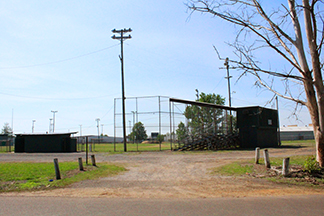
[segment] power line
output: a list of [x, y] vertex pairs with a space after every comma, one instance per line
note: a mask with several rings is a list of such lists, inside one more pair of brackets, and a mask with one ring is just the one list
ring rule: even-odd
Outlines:
[[69, 61], [86, 56], [101, 52], [112, 48], [119, 45], [119, 42], [118, 44], [98, 50], [84, 54], [73, 57], [72, 57], [65, 59], [55, 61], [44, 63], [35, 64], [31, 65], [20, 66], [10, 67], [0, 67], [0, 69], [16, 69], [29, 68], [33, 67], [49, 65]]
[[114, 94], [100, 96], [92, 97], [76, 98], [50, 98], [40, 97], [26, 96], [11, 94], [0, 92], [1, 95], [14, 96], [14, 97], [27, 98], [33, 99], [50, 100], [80, 100], [95, 99], [108, 97], [112, 96], [117, 95], [116, 93]]

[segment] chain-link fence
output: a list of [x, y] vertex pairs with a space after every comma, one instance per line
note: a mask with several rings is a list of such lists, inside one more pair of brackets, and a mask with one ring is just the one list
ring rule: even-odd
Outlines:
[[171, 126], [170, 130], [172, 147], [173, 150], [207, 150], [228, 149], [237, 148], [239, 145], [239, 139], [236, 127], [236, 109], [230, 107], [207, 103], [177, 99], [170, 98], [171, 116]]

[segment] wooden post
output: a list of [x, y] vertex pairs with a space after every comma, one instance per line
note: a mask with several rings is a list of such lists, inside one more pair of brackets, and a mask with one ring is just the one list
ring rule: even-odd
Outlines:
[[9, 140], [8, 139], [7, 143], [9, 147], [9, 151], [7, 152], [11, 152], [11, 141]]
[[259, 164], [260, 150], [260, 149], [258, 146], [255, 150], [255, 164]]
[[56, 180], [60, 180], [61, 178], [59, 167], [58, 160], [56, 157], [54, 160], [54, 165], [56, 177]]
[[84, 171], [82, 160], [82, 157], [79, 157], [78, 159], [79, 165], [79, 169], [80, 171]]
[[290, 158], [285, 158], [283, 159], [282, 174], [283, 176], [287, 176], [289, 173], [289, 164]]
[[265, 165], [267, 168], [271, 168], [270, 163], [270, 161], [268, 149], [265, 149], [264, 152], [264, 157]]
[[91, 155], [92, 165], [92, 166], [96, 166], [95, 155]]

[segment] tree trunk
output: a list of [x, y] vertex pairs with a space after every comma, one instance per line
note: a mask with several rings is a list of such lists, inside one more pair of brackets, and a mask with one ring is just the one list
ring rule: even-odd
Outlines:
[[[312, 113], [317, 116], [314, 118], [315, 122], [313, 122], [314, 133], [316, 144], [316, 158], [320, 166], [324, 168], [324, 138], [323, 134], [324, 128], [324, 88], [322, 75], [320, 63], [318, 47], [316, 43], [317, 41], [316, 24], [316, 20], [312, 19], [313, 8], [309, 4], [309, 0], [303, 0], [304, 12], [305, 27], [308, 44], [311, 57], [312, 69], [313, 76], [309, 78], [312, 78], [313, 85], [316, 90], [316, 94], [317, 98], [316, 99], [314, 94], [315, 101], [317, 99], [317, 103], [314, 101], [308, 101], [308, 104], [317, 109], [317, 113]], [[310, 112], [311, 116], [313, 114]]]
[[[323, 134], [319, 129], [319, 127], [317, 127], [314, 131], [316, 146], [316, 158], [318, 162], [320, 167], [324, 167], [324, 138]], [[315, 132], [316, 129], [316, 134]]]

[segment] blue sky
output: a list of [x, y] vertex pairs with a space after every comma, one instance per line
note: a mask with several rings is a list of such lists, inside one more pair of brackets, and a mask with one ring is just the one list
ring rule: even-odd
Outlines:
[[[0, 109], [0, 127], [6, 122], [13, 126], [15, 133], [31, 133], [32, 120], [36, 120], [35, 125], [35, 133], [44, 133], [49, 130], [49, 119], [53, 116], [50, 110], [56, 110], [55, 132], [79, 131], [82, 124], [82, 134], [97, 134], [96, 118], [100, 118], [104, 134], [113, 135], [114, 99], [121, 97], [120, 62], [118, 56], [120, 52], [119, 41], [111, 39], [113, 29], [132, 28], [132, 39], [125, 41], [124, 46], [125, 72], [125, 85], [126, 97], [135, 97], [159, 95], [194, 100], [196, 88], [201, 92], [219, 94], [227, 98], [226, 70], [219, 69], [224, 63], [217, 58], [213, 45], [217, 47], [222, 56], [235, 57], [225, 42], [230, 42], [235, 36], [235, 28], [229, 24], [205, 14], [194, 13], [190, 16], [183, 0], [150, 1], [138, 0], [105, 1], [101, 0], [93, 1], [59, 0], [55, 1], [39, 0], [14, 0], [0, 2], [0, 27], [2, 33], [0, 39], [0, 71], [1, 75], [0, 94], [2, 105]], [[257, 89], [253, 86], [255, 78], [246, 76], [236, 83], [239, 72], [231, 70], [232, 80], [232, 106], [264, 105], [273, 96], [269, 92]], [[297, 124], [302, 126], [311, 123], [306, 109], [301, 110], [298, 121], [289, 117], [295, 105], [287, 101], [280, 100], [280, 117], [281, 125]], [[267, 64], [269, 56], [265, 54], [261, 60]], [[271, 67], [281, 67], [281, 65], [274, 65]]]

